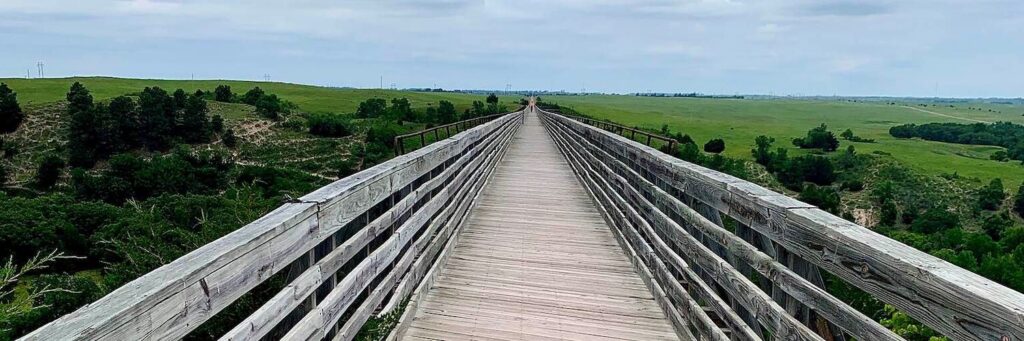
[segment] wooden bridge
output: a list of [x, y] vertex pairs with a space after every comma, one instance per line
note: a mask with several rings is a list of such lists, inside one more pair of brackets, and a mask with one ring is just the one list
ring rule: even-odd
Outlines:
[[808, 205], [745, 181], [673, 158], [641, 143], [574, 118], [546, 112], [531, 105], [336, 182], [285, 205], [238, 230], [120, 288], [96, 302], [55, 321], [24, 337], [29, 340], [157, 340], [182, 338], [250, 291], [277, 292], [220, 339], [352, 340], [370, 316], [395, 317], [397, 324], [389, 339], [468, 340], [625, 339], [752, 340], [901, 340], [898, 336], [824, 290], [828, 281], [846, 281], [955, 340], [1024, 340], [1024, 295]]

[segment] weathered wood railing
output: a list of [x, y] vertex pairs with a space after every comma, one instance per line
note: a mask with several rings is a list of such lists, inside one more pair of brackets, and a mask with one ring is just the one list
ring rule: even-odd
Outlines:
[[283, 206], [236, 231], [118, 288], [108, 295], [25, 336], [30, 340], [134, 340], [181, 339], [248, 291], [275, 275], [285, 275], [287, 285], [228, 333], [221, 340], [280, 339], [351, 340], [371, 314], [391, 311], [411, 294], [453, 232], [459, 226], [480, 189], [521, 123], [522, 113], [517, 111], [338, 181]]
[[613, 225], [622, 245], [670, 318], [683, 333], [711, 340], [777, 339], [782, 340], [841, 340], [851, 336], [859, 340], [898, 340], [902, 338], [825, 291], [819, 268], [905, 312], [943, 334], [957, 340], [1024, 340], [1024, 295], [975, 274], [808, 205], [740, 179], [679, 160], [640, 143], [557, 114], [541, 112], [546, 126], [575, 171]]
[[[478, 117], [433, 127], [410, 133], [396, 136], [394, 139], [394, 151], [395, 155], [401, 155], [406, 153], [405, 141], [412, 139], [419, 141], [419, 148], [425, 147], [428, 143], [427, 138], [432, 132], [434, 137], [432, 142], [441, 140], [453, 136], [453, 135], [502, 116], [507, 113], [496, 114]], [[443, 138], [441, 131], [444, 131]]]

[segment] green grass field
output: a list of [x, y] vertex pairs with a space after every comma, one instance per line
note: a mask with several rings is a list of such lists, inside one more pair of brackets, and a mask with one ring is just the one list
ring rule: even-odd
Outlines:
[[[252, 88], [258, 86], [268, 93], [275, 94], [284, 99], [294, 103], [303, 111], [312, 113], [317, 112], [350, 113], [354, 111], [360, 102], [370, 98], [383, 98], [387, 99], [403, 97], [408, 98], [414, 107], [424, 107], [428, 104], [436, 104], [440, 100], [450, 100], [460, 111], [469, 107], [474, 100], [483, 100], [485, 96], [470, 94], [413, 92], [392, 90], [333, 88], [275, 82], [265, 82], [214, 80], [168, 80], [130, 79], [99, 77], [78, 77], [70, 78], [34, 79], [0, 78], [0, 82], [8, 84], [18, 95], [19, 102], [24, 106], [28, 104], [52, 102], [64, 99], [71, 84], [77, 80], [87, 87], [98, 101], [130, 93], [136, 93], [148, 86], [158, 86], [170, 92], [180, 88], [190, 93], [198, 89], [211, 91], [221, 84], [230, 86], [233, 92], [240, 95]], [[519, 96], [504, 96], [500, 99], [512, 110], [517, 106], [513, 103], [519, 100]]]
[[[572, 107], [581, 112], [595, 117], [656, 130], [666, 123], [672, 132], [681, 131], [688, 134], [701, 144], [713, 138], [723, 138], [726, 142], [725, 155], [750, 158], [755, 136], [766, 135], [776, 138], [775, 146], [790, 147], [792, 153], [801, 153], [790, 142], [792, 138], [805, 136], [807, 130], [825, 122], [836, 135], [849, 127], [858, 136], [875, 140], [875, 143], [852, 143], [862, 153], [878, 151], [891, 154], [893, 158], [927, 174], [957, 174], [987, 181], [993, 178], [1002, 178], [1008, 189], [1015, 191], [1024, 178], [1024, 167], [1018, 162], [996, 162], [987, 158], [1000, 147], [963, 145], [926, 141], [918, 139], [897, 139], [890, 136], [887, 131], [892, 126], [907, 123], [949, 122], [973, 123], [967, 120], [1004, 121], [1024, 124], [1024, 106], [956, 103], [952, 108], [946, 104], [919, 106], [915, 103], [857, 102], [833, 100], [767, 99], [759, 100], [680, 98], [660, 98], [624, 96], [598, 95], [594, 96], [551, 96], [542, 98], [544, 101]], [[844, 140], [840, 143], [842, 149], [851, 143]], [[934, 112], [930, 113], [905, 107], [902, 105]], [[985, 110], [973, 110], [968, 107], [981, 108]]]

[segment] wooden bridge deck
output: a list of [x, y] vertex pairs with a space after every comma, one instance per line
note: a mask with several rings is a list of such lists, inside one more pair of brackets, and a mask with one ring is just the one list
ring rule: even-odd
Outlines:
[[606, 223], [535, 114], [529, 113], [503, 160], [499, 164], [460, 234], [459, 241], [437, 278], [416, 306], [408, 326], [399, 337], [407, 339], [479, 340], [494, 339], [512, 340], [617, 339], [677, 339], [676, 333], [623, 252]]

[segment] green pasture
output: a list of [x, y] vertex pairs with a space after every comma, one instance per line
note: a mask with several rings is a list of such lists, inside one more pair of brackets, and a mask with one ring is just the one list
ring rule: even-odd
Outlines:
[[[661, 98], [605, 95], [587, 96], [553, 96], [542, 98], [544, 101], [572, 107], [580, 112], [602, 119], [610, 119], [622, 124], [658, 130], [666, 123], [672, 132], [680, 131], [688, 134], [701, 144], [713, 138], [723, 138], [726, 142], [725, 155], [750, 158], [756, 135], [767, 135], [776, 139], [775, 145], [792, 149], [789, 153], [803, 153], [791, 144], [792, 139], [806, 134], [807, 130], [824, 122], [837, 135], [849, 127], [859, 137], [874, 139], [876, 143], [852, 143], [860, 153], [883, 152], [913, 168], [929, 174], [957, 174], [987, 181], [993, 178], [1002, 178], [1007, 187], [1014, 191], [1024, 178], [1024, 167], [1018, 161], [1000, 162], [989, 160], [989, 155], [1003, 148], [988, 146], [975, 146], [926, 141], [918, 139], [897, 139], [890, 136], [888, 130], [891, 126], [908, 123], [950, 122], [971, 123], [963, 119], [991, 121], [1007, 121], [1024, 124], [1024, 106], [981, 103], [932, 104], [922, 106], [913, 102], [900, 102], [893, 105], [883, 101], [870, 102], [838, 100]], [[938, 115], [904, 107], [912, 107], [943, 114]], [[843, 140], [840, 148], [846, 148], [851, 142]]]

